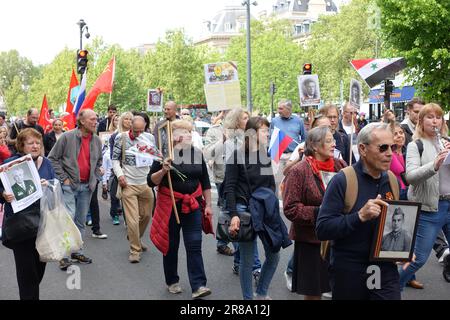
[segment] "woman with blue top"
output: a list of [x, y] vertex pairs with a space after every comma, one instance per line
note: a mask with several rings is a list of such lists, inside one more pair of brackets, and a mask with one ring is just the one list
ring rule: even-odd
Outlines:
[[[46, 264], [40, 261], [39, 255], [35, 245], [39, 225], [35, 225], [32, 229], [24, 230], [13, 235], [8, 233], [8, 229], [16, 227], [19, 222], [20, 216], [25, 214], [30, 215], [40, 216], [40, 200], [36, 201], [28, 207], [14, 214], [11, 203], [14, 199], [14, 195], [6, 192], [2, 183], [0, 181], [0, 202], [5, 204], [5, 213], [3, 225], [4, 231], [2, 240], [3, 245], [13, 250], [16, 268], [16, 272], [19, 289], [20, 300], [39, 300], [39, 285], [44, 275]], [[55, 179], [55, 172], [49, 160], [42, 156], [43, 146], [42, 136], [36, 129], [28, 128], [20, 132], [17, 137], [16, 146], [17, 154], [4, 162], [8, 163], [30, 153], [40, 176], [42, 185], [48, 185], [48, 180]]]

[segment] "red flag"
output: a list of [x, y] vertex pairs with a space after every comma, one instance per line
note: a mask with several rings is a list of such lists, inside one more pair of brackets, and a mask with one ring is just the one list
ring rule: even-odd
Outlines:
[[38, 122], [39, 125], [44, 129], [44, 133], [51, 131], [52, 127], [52, 123], [49, 119], [48, 109], [48, 105], [46, 95], [44, 95], [40, 115]]
[[80, 111], [83, 109], [94, 109], [94, 105], [99, 94], [102, 93], [112, 93], [115, 71], [115, 56], [109, 62], [103, 72], [96, 81], [94, 85], [91, 89], [84, 101], [82, 107], [81, 105]]
[[78, 86], [79, 85], [78, 80], [74, 71], [74, 69], [72, 69], [72, 73], [70, 83], [67, 100], [66, 103], [66, 112], [70, 114], [63, 117], [62, 116], [64, 130], [71, 130], [75, 128], [75, 120], [73, 114], [73, 109], [74, 107], [71, 98], [72, 89]]

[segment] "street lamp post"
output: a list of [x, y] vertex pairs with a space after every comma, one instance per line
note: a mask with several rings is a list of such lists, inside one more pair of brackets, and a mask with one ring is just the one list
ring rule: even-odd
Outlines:
[[247, 28], [246, 32], [247, 38], [247, 105], [248, 111], [251, 115], [253, 106], [252, 101], [252, 93], [251, 72], [251, 39], [250, 34], [251, 36], [250, 27], [251, 21], [250, 6], [251, 4], [255, 6], [257, 5], [257, 2], [255, 1], [251, 3], [249, 0], [242, 2], [242, 6], [246, 6], [247, 12]]
[[[80, 30], [80, 51], [83, 50], [83, 46], [82, 39], [84, 31], [86, 31], [86, 35], [85, 35], [88, 40], [90, 36], [89, 30], [87, 25], [83, 19], [80, 19], [78, 23], [76, 24], [79, 26]], [[80, 84], [83, 76], [81, 73], [80, 78]]]

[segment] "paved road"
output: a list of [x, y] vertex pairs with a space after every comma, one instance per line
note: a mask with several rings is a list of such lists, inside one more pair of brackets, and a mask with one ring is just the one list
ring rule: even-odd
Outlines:
[[[149, 251], [143, 254], [140, 264], [129, 264], [128, 259], [128, 243], [126, 239], [126, 230], [123, 223], [119, 226], [113, 226], [110, 219], [108, 203], [99, 197], [101, 212], [101, 221], [102, 231], [108, 234], [108, 240], [92, 239], [90, 230], [86, 233], [85, 242], [86, 254], [93, 258], [94, 264], [81, 266], [81, 290], [70, 290], [65, 286], [69, 275], [59, 270], [56, 263], [47, 264], [46, 273], [41, 285], [41, 299], [50, 300], [54, 299], [69, 300], [108, 300], [112, 299], [123, 300], [187, 300], [192, 299], [187, 275], [185, 253], [183, 244], [180, 245], [179, 258], [180, 285], [185, 289], [181, 295], [172, 295], [167, 292], [164, 280], [162, 261], [162, 254], [152, 245], [147, 234], [143, 240], [149, 247]], [[215, 248], [215, 239], [209, 235], [203, 237], [203, 254], [208, 284], [213, 293], [205, 299], [209, 300], [214, 299], [220, 300], [241, 299], [241, 292], [238, 278], [231, 270], [233, 258], [217, 254]], [[423, 300], [450, 299], [450, 285], [444, 281], [441, 274], [443, 269], [432, 255], [426, 265], [418, 274], [418, 279], [426, 284], [426, 290], [416, 290], [407, 288], [403, 295], [404, 299], [419, 299]], [[0, 300], [10, 300], [19, 298], [12, 251], [0, 245]], [[282, 251], [279, 266], [272, 282], [269, 294], [276, 300], [300, 300], [304, 297], [288, 292], [283, 275], [289, 255], [294, 250], [292, 246]]]

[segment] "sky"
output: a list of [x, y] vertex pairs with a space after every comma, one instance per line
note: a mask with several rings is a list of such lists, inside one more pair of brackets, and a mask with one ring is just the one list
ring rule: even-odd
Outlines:
[[[50, 63], [57, 54], [66, 47], [75, 50], [79, 48], [79, 27], [77, 23], [81, 18], [87, 23], [91, 37], [87, 39], [83, 36], [83, 45], [87, 44], [95, 37], [100, 36], [108, 44], [118, 44], [125, 49], [136, 47], [146, 43], [154, 43], [165, 34], [166, 30], [178, 28], [184, 28], [189, 38], [197, 39], [201, 36], [204, 26], [203, 22], [212, 19], [216, 13], [228, 5], [241, 5], [242, 0], [165, 0], [161, 1], [149, 0], [92, 0], [88, 1], [50, 0], [0, 0], [0, 51], [18, 50], [20, 55], [31, 59], [34, 64], [43, 64]], [[266, 10], [269, 14], [276, 0], [258, 0], [258, 5], [252, 8], [252, 14], [257, 16], [259, 12]]]

